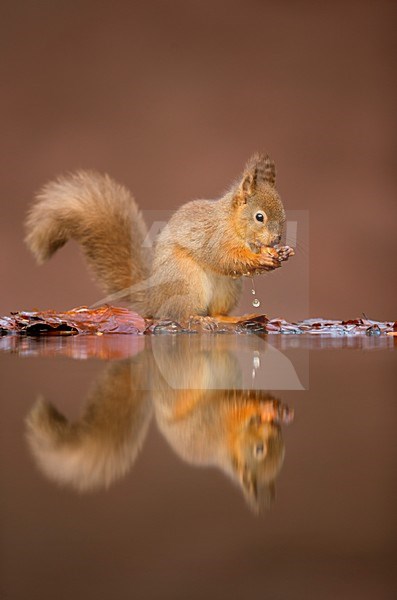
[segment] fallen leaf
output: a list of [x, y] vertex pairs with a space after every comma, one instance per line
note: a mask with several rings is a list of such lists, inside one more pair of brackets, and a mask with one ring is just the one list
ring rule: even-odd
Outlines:
[[81, 333], [113, 333], [136, 334], [143, 333], [146, 328], [145, 320], [136, 313], [125, 308], [104, 306], [99, 308], [91, 309], [87, 307], [80, 307], [64, 312], [59, 312], [52, 310], [28, 312], [22, 311], [11, 313], [8, 323], [3, 323], [4, 319], [1, 320], [0, 325], [8, 331], [36, 336], [49, 335], [75, 335]]

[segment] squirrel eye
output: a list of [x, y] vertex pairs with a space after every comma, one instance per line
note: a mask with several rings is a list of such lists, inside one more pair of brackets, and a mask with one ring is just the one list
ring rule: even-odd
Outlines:
[[254, 456], [257, 458], [261, 458], [264, 456], [265, 452], [265, 448], [263, 443], [258, 443], [254, 448]]
[[263, 213], [259, 212], [257, 213], [256, 213], [255, 217], [257, 221], [262, 222], [264, 221], [264, 217]]

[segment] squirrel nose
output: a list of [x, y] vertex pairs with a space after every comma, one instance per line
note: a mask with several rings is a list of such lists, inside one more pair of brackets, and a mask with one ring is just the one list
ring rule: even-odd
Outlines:
[[277, 235], [279, 236], [276, 236], [273, 240], [271, 244], [271, 246], [276, 246], [281, 240], [281, 235]]

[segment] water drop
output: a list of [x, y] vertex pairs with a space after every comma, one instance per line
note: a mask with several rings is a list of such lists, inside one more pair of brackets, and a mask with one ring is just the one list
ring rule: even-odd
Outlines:
[[252, 287], [251, 291], [252, 295], [255, 295], [256, 293], [254, 283], [254, 279], [255, 278], [251, 277], [251, 283]]
[[[258, 307], [260, 306], [260, 300], [256, 298], [254, 298], [252, 302], [252, 306], [257, 308]], [[252, 287], [251, 292], [255, 297], [256, 293], [254, 283], [254, 279], [255, 278], [251, 277], [251, 281]]]

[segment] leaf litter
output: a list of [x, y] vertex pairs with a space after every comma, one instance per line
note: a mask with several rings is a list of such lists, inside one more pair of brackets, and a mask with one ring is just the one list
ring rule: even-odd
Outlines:
[[160, 321], [145, 319], [135, 312], [125, 308], [106, 305], [98, 308], [79, 307], [63, 312], [53, 310], [37, 311], [22, 311], [12, 312], [10, 316], [0, 317], [0, 335], [57, 336], [66, 336], [82, 334], [93, 334], [97, 335], [108, 334], [175, 334], [207, 332], [216, 334], [231, 333], [261, 333], [291, 335], [312, 335], [330, 337], [365, 335], [370, 336], [397, 335], [397, 322], [392, 321], [384, 322], [372, 320], [366, 317], [346, 320], [332, 320], [321, 318], [315, 318], [292, 322], [279, 318], [268, 319], [266, 315], [247, 315], [240, 317], [229, 317], [224, 320], [210, 317], [201, 317], [193, 319], [185, 326], [173, 321]]

